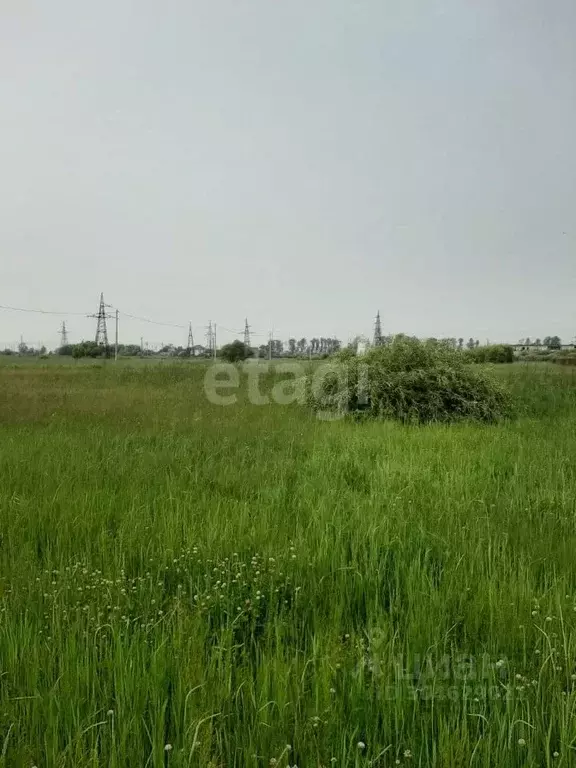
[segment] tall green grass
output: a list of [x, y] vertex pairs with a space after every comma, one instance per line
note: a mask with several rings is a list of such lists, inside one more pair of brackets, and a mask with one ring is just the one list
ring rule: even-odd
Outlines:
[[497, 372], [514, 394], [521, 417], [509, 424], [411, 427], [393, 424], [322, 423], [300, 406], [253, 406], [243, 396], [227, 409], [210, 404], [203, 393], [204, 366], [131, 367], [111, 363], [95, 366], [11, 366], [0, 369], [0, 766], [326, 766], [539, 766], [576, 764], [576, 432], [576, 390], [572, 371], [544, 366], [502, 366]]

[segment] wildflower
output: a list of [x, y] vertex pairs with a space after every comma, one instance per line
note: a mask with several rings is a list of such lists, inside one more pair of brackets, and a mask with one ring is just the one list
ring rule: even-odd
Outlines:
[[269, 764], [271, 766], [275, 766], [277, 763], [277, 759], [273, 757], [271, 759], [270, 757]]
[[405, 758], [408, 759], [412, 758], [412, 753], [410, 749], [408, 749], [403, 752]]
[[112, 709], [108, 710], [107, 715], [109, 717], [113, 717], [114, 715], [114, 711], [115, 710]]
[[166, 744], [164, 748], [164, 751], [169, 752], [172, 750], [172, 745], [170, 744]]
[[526, 741], [522, 738], [518, 739], [518, 745], [522, 747], [524, 747], [526, 745]]
[[365, 743], [361, 741], [359, 741], [357, 745], [358, 749], [360, 750], [364, 750], [366, 747]]
[[538, 611], [537, 610], [533, 610], [532, 612], [532, 616], [535, 617], [538, 615]]
[[552, 622], [552, 617], [548, 616], [547, 616], [545, 620], [548, 623]]
[[559, 754], [556, 750], [553, 754], [553, 758], [557, 759], [559, 756]]
[[335, 694], [336, 693], [336, 689], [334, 688], [330, 688], [330, 692], [331, 694]]

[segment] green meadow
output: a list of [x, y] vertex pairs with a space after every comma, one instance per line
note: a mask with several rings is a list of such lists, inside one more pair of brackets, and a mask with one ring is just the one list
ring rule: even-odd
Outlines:
[[[251, 404], [242, 377], [236, 405], [211, 404], [203, 389], [208, 364], [72, 364], [36, 363], [0, 366], [0, 766], [32, 768], [181, 768], [383, 766], [576, 766], [576, 374], [573, 368], [516, 364], [496, 369], [514, 394], [517, 418], [497, 425], [415, 426], [318, 420], [302, 405]], [[265, 377], [264, 388], [277, 385], [278, 372]]]

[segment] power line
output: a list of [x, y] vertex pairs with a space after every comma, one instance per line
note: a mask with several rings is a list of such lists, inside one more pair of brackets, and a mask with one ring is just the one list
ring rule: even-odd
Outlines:
[[[0, 305], [0, 310], [13, 311], [49, 315], [72, 316], [86, 317], [86, 312], [62, 312], [47, 310], [17, 307], [6, 305]], [[153, 325], [186, 330], [190, 329], [188, 325], [179, 324], [168, 322], [158, 321], [148, 318], [131, 314], [122, 310], [118, 310], [120, 314], [127, 318]], [[240, 335], [244, 334], [246, 328], [242, 329], [234, 329], [221, 325], [220, 328], [230, 333]], [[267, 336], [268, 334], [263, 331], [254, 331], [250, 326], [250, 335], [259, 336]]]
[[156, 321], [141, 317], [133, 315], [123, 311], [119, 312], [124, 316], [129, 318], [150, 324], [161, 326], [168, 327], [176, 328], [185, 330], [188, 326], [176, 324]]
[[19, 307], [15, 307], [3, 305], [0, 305], [0, 309], [4, 310], [13, 311], [26, 312], [31, 313], [52, 315], [81, 316], [85, 316], [85, 312], [60, 312], [44, 310], [23, 308]]

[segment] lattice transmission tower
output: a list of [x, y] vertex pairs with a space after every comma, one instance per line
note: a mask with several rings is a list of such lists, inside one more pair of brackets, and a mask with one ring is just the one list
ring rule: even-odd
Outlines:
[[108, 341], [107, 325], [106, 320], [111, 318], [111, 315], [107, 314], [106, 310], [106, 306], [104, 300], [103, 292], [101, 295], [98, 313], [94, 315], [89, 315], [89, 317], [97, 318], [97, 326], [95, 340], [96, 344], [105, 347], [107, 350], [109, 346]]
[[379, 310], [375, 320], [374, 332], [373, 343], [374, 347], [382, 345], [383, 342], [382, 337], [381, 320]]
[[68, 345], [69, 341], [68, 340], [68, 332], [67, 330], [65, 321], [63, 321], [60, 332], [61, 342], [60, 347], [62, 348]]
[[245, 319], [244, 338], [244, 343], [246, 347], [250, 347], [250, 327], [247, 319]]
[[193, 331], [192, 324], [190, 321], [189, 326], [187, 349], [188, 353], [191, 355], [193, 354], [194, 346]]
[[214, 333], [212, 328], [212, 324], [210, 321], [207, 330], [206, 334], [207, 344], [207, 348], [211, 356], [214, 352]]

